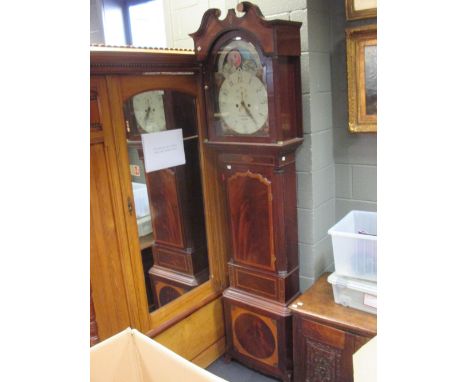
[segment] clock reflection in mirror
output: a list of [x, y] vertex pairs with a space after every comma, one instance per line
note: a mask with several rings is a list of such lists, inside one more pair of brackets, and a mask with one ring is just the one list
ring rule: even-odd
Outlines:
[[[200, 174], [196, 108], [196, 99], [191, 95], [172, 90], [150, 89], [131, 96], [124, 101], [123, 108], [126, 125], [127, 144], [134, 209], [139, 239], [149, 312], [168, 303], [207, 280], [209, 275], [205, 229], [203, 199]], [[147, 173], [145, 169], [141, 136], [145, 134], [156, 133], [172, 129], [182, 129], [186, 164]]]

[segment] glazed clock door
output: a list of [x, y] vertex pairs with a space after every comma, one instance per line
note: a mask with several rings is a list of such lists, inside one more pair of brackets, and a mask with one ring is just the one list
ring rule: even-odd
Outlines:
[[272, 97], [268, 93], [268, 82], [272, 81], [271, 72], [266, 69], [271, 65], [271, 60], [263, 56], [261, 50], [248, 37], [235, 31], [224, 36], [215, 46], [211, 64], [210, 73], [212, 86], [208, 98], [208, 102], [213, 112], [209, 117], [210, 125], [210, 136], [211, 140], [237, 141], [245, 139], [252, 139], [260, 142], [269, 140], [271, 135], [269, 116], [269, 110]]
[[[122, 76], [112, 81], [112, 101], [113, 113], [116, 117], [116, 128], [120, 145], [120, 172], [130, 196], [127, 202], [130, 214], [127, 222], [133, 245], [132, 253], [134, 257], [136, 270], [135, 275], [138, 281], [141, 311], [147, 318], [148, 326], [151, 327], [158, 309], [176, 300], [184, 294], [207, 281], [209, 276], [199, 149], [198, 126], [197, 80], [192, 76], [177, 75]], [[143, 138], [150, 136], [157, 141], [166, 131], [181, 129], [185, 159], [185, 164], [163, 167], [158, 170], [147, 172], [145, 155], [152, 155], [143, 148]]]
[[267, 130], [268, 107], [267, 102], [267, 95], [265, 85], [260, 81], [256, 75], [244, 70], [240, 69], [225, 78], [220, 87], [217, 100], [219, 111], [224, 129], [233, 133], [248, 135], [258, 134], [263, 130]]

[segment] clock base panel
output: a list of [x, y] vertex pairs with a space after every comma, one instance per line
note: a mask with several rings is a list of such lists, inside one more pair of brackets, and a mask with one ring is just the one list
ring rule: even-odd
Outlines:
[[232, 358], [251, 368], [284, 381], [291, 381], [293, 368], [292, 357], [292, 320], [291, 313], [286, 304], [268, 301], [229, 287], [223, 294], [223, 300], [225, 316], [227, 348], [225, 358], [228, 360]]

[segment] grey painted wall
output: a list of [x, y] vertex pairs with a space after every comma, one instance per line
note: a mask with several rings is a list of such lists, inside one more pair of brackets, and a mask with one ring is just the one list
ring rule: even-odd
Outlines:
[[355, 209], [371, 211], [377, 211], [377, 134], [351, 134], [348, 129], [347, 84], [345, 28], [375, 23], [376, 19], [359, 20], [351, 22], [346, 21], [344, 0], [331, 0], [332, 37], [331, 58], [332, 63], [331, 70], [333, 101], [333, 140], [336, 177], [336, 221], [340, 220], [349, 211]]
[[299, 244], [300, 258], [300, 284], [302, 292], [306, 289], [326, 270], [332, 267], [333, 260], [331, 242], [327, 232], [328, 228], [334, 224], [335, 214], [335, 170], [333, 154], [332, 105], [330, 66], [330, 15], [329, 2], [321, 0], [307, 1], [307, 14], [306, 18], [308, 46], [307, 59], [302, 62], [302, 76], [307, 85], [304, 92], [303, 104], [304, 142], [297, 155]]

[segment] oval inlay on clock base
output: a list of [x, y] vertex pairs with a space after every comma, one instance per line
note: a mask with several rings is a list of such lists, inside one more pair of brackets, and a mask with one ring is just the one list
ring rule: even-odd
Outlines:
[[248, 353], [257, 358], [264, 359], [272, 356], [276, 347], [274, 335], [267, 325], [257, 316], [249, 313], [243, 313], [234, 321], [234, 334], [241, 345]]
[[182, 294], [171, 286], [165, 286], [160, 289], [158, 298], [160, 303], [160, 307], [174, 300]]

